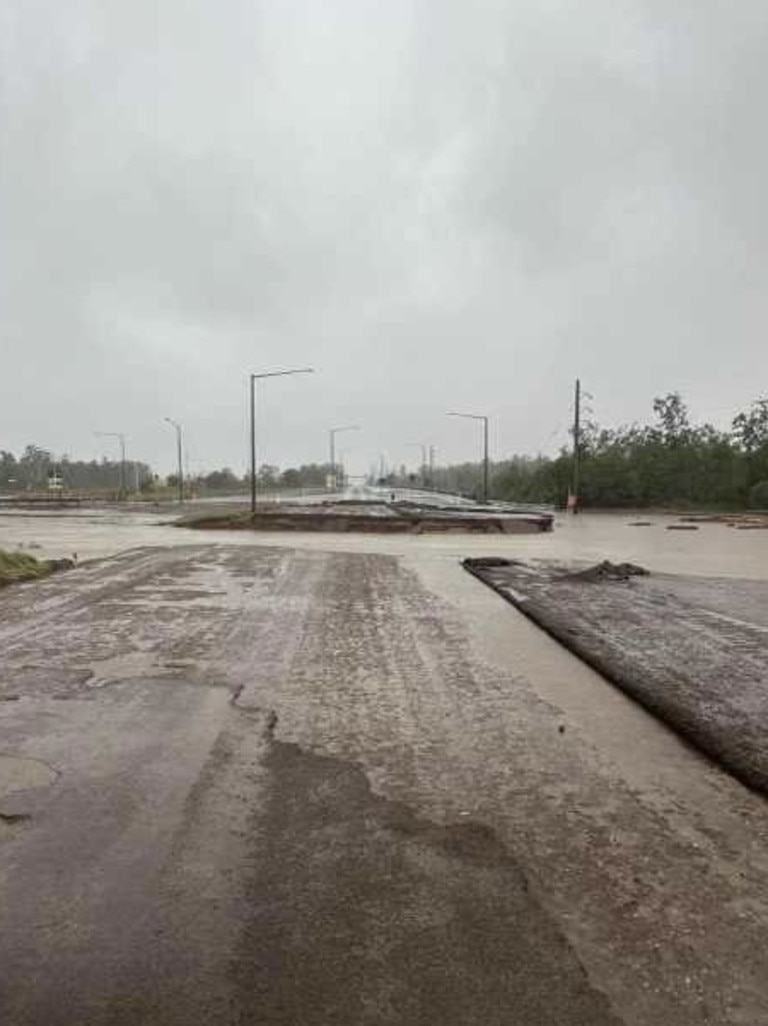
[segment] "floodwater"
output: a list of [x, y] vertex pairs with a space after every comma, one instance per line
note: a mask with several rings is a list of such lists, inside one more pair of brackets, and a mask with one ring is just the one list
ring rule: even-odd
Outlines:
[[134, 547], [209, 543], [233, 545], [283, 546], [324, 551], [370, 552], [405, 556], [416, 561], [433, 558], [461, 559], [466, 556], [497, 555], [513, 558], [595, 562], [604, 559], [636, 562], [655, 572], [768, 580], [768, 531], [735, 529], [718, 523], [701, 523], [695, 531], [671, 531], [666, 528], [677, 521], [674, 516], [654, 515], [641, 517], [651, 526], [632, 526], [639, 520], [637, 514], [581, 514], [576, 517], [558, 516], [552, 534], [485, 536], [455, 534], [420, 536], [346, 535], [265, 532], [261, 534], [232, 531], [189, 531], [173, 527], [173, 515], [145, 512], [82, 509], [70, 512], [0, 512], [0, 548], [13, 549], [21, 547], [37, 555], [54, 558], [76, 554], [80, 560], [105, 557]]
[[[15, 957], [16, 1000], [46, 1005], [36, 1022], [54, 1023], [51, 1010], [74, 971], [92, 975], [80, 993], [116, 1008], [114, 967], [143, 979], [166, 964], [154, 958], [156, 938], [168, 937], [185, 970], [162, 976], [169, 986], [185, 983], [173, 1016], [134, 1014], [135, 1021], [189, 1022], [210, 981], [209, 999], [230, 1008], [230, 991], [214, 991], [239, 956], [251, 974], [280, 943], [300, 946], [283, 952], [277, 964], [302, 965], [317, 1010], [317, 983], [346, 998], [358, 989], [337, 983], [337, 938], [313, 931], [333, 907], [349, 910], [349, 892], [372, 926], [349, 933], [355, 958], [370, 950], [375, 967], [359, 976], [366, 983], [391, 964], [390, 951], [405, 952], [402, 909], [418, 902], [408, 936], [460, 938], [464, 918], [475, 924], [465, 955], [450, 963], [438, 947], [413, 957], [402, 973], [409, 996], [423, 993], [424, 966], [443, 965], [479, 1003], [468, 1014], [458, 1000], [440, 1021], [499, 1023], [496, 1011], [521, 1005], [484, 984], [495, 962], [475, 953], [478, 935], [529, 975], [541, 996], [551, 989], [528, 959], [549, 951], [552, 979], [562, 982], [570, 948], [625, 1026], [725, 1024], [747, 1026], [768, 1021], [768, 806], [741, 786], [458, 566], [462, 556], [501, 555], [522, 559], [635, 561], [657, 572], [768, 579], [768, 533], [702, 523], [697, 531], [667, 531], [671, 518], [596, 514], [559, 518], [553, 534], [405, 536], [191, 531], [175, 528], [168, 511], [81, 510], [65, 513], [0, 512], [0, 546], [52, 557], [77, 553], [81, 561], [142, 550], [2, 594], [3, 684], [11, 696], [0, 718], [0, 742], [15, 758], [0, 765], [18, 802], [1, 810], [26, 816], [47, 799], [46, 765], [60, 770], [58, 799], [39, 822], [0, 823], [26, 849], [12, 893], [15, 922], [0, 935], [0, 961]], [[145, 885], [176, 840], [172, 900]], [[602, 1022], [600, 1010], [555, 1012], [549, 995], [540, 1021]], [[88, 928], [59, 913], [62, 879], [71, 887]], [[238, 948], [238, 916], [250, 906], [268, 910]], [[365, 1015], [311, 1014], [303, 1006], [287, 1021], [360, 1022]], [[517, 892], [516, 866], [543, 908], [508, 905]], [[257, 808], [258, 872], [254, 875], [244, 810]], [[304, 1000], [292, 974], [289, 991], [268, 992], [269, 1000]], [[242, 898], [237, 886], [254, 876], [264, 889]], [[85, 959], [77, 945], [95, 938], [98, 959]], [[140, 932], [116, 930], [115, 922], [130, 923], [140, 907]], [[43, 983], [17, 959], [48, 967]], [[537, 932], [548, 916], [564, 940]], [[275, 718], [249, 726], [236, 711]], [[397, 815], [398, 848], [390, 846], [391, 816]], [[200, 851], [216, 871], [202, 881]], [[728, 583], [694, 582], [727, 595]], [[493, 925], [521, 923], [511, 935]], [[274, 921], [274, 909], [300, 917]], [[398, 1021], [433, 1021], [404, 1013]], [[393, 877], [393, 865], [416, 875]]]

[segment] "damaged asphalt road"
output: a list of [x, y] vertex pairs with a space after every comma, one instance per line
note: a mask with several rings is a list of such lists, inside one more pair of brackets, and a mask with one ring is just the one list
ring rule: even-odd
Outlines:
[[[705, 775], [714, 806], [739, 824], [727, 835], [634, 792], [574, 724], [561, 734], [562, 715], [510, 666], [478, 651], [472, 616], [494, 599], [452, 565], [420, 574], [396, 556], [264, 547], [187, 547], [131, 551], [50, 581], [9, 591], [0, 600], [0, 1020], [13, 1026], [129, 1023], [480, 1024], [757, 1023], [768, 1020], [765, 818], [751, 796]], [[441, 593], [443, 581], [456, 583], [448, 601]]]
[[579, 571], [552, 562], [532, 564], [504, 559], [467, 559], [462, 565], [541, 627], [748, 786], [768, 797], [768, 582], [652, 574], [638, 566], [605, 562]]

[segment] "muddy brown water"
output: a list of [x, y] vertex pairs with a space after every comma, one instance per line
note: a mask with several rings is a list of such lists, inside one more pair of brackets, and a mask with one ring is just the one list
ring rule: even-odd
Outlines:
[[[535, 1023], [535, 1015], [501, 1015], [514, 1000], [503, 964], [476, 966], [479, 943], [492, 935], [541, 996], [541, 1021], [596, 1023], [754, 1026], [768, 1020], [768, 805], [694, 751], [460, 568], [467, 555], [594, 562], [606, 558], [704, 578], [768, 579], [768, 534], [703, 523], [697, 532], [668, 532], [668, 518], [650, 516], [651, 527], [631, 527], [632, 515], [560, 518], [552, 535], [493, 537], [284, 536], [179, 530], [148, 513], [80, 512], [72, 515], [0, 515], [0, 546], [86, 560], [134, 552], [1, 595], [5, 686], [18, 699], [0, 705], [11, 814], [31, 817], [0, 826], [18, 886], [8, 887], [4, 954], [30, 986], [11, 995], [50, 1026], [60, 984], [84, 968], [92, 939], [108, 972], [94, 980], [89, 1000], [103, 1008], [142, 979], [161, 928], [184, 941], [167, 947], [180, 980], [198, 979], [180, 1005], [178, 1021], [191, 1022], [202, 997], [223, 1010], [263, 987], [257, 974], [230, 976], [226, 967], [277, 952], [286, 982], [294, 965], [307, 967], [297, 988], [262, 992], [274, 1020], [297, 1021], [319, 996], [327, 1009], [332, 1001], [305, 941], [317, 923], [334, 925], [327, 953], [343, 952], [356, 981], [355, 1006], [327, 1021], [359, 1023], [371, 1010], [369, 986], [375, 977], [377, 1022], [421, 1021], [397, 1011], [430, 1008], [435, 991], [428, 973], [451, 954], [450, 971], [476, 983], [489, 973], [490, 1008], [478, 1006], [478, 1022]], [[243, 685], [243, 702], [279, 715], [273, 757], [263, 760], [227, 699], [232, 685]], [[416, 952], [411, 981], [384, 972], [393, 953]], [[241, 885], [256, 883], [249, 900], [266, 920], [239, 924]], [[146, 921], [128, 914], [149, 893], [158, 899]], [[346, 888], [363, 882], [348, 934]], [[61, 881], [83, 915], [69, 929]], [[44, 963], [52, 982], [42, 988], [30, 967]], [[401, 949], [400, 921], [409, 926], [409, 949]], [[454, 1019], [471, 1023], [467, 1009], [456, 1003]], [[283, 897], [277, 921], [269, 898]]]
[[648, 526], [635, 526], [637, 514], [582, 514], [577, 517], [558, 516], [553, 533], [524, 536], [478, 537], [455, 534], [433, 537], [340, 536], [293, 532], [288, 535], [217, 531], [187, 531], [172, 526], [173, 517], [147, 513], [83, 510], [69, 513], [42, 513], [0, 512], [0, 548], [23, 548], [44, 557], [68, 556], [76, 552], [80, 559], [105, 557], [132, 547], [208, 543], [234, 545], [284, 545], [328, 551], [376, 552], [408, 556], [417, 559], [433, 557], [463, 558], [467, 556], [498, 555], [514, 558], [596, 562], [605, 559], [636, 562], [658, 572], [768, 580], [768, 531], [739, 531], [719, 523], [702, 523], [696, 532], [669, 532], [665, 528], [677, 518], [657, 515], [643, 517]]

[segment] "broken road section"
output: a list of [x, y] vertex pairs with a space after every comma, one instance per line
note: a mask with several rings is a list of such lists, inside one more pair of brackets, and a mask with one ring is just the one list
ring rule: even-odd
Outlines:
[[764, 745], [768, 722], [768, 582], [653, 575], [632, 564], [601, 564], [581, 569], [551, 563], [529, 564], [501, 558], [465, 559], [462, 565], [560, 642], [752, 789], [768, 795], [768, 751]]

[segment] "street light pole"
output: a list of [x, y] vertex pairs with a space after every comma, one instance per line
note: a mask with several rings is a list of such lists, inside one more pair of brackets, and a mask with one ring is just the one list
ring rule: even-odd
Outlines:
[[163, 418], [175, 428], [177, 440], [178, 483], [178, 500], [180, 504], [184, 502], [184, 483], [183, 460], [182, 433], [181, 425], [169, 417]]
[[487, 504], [489, 500], [489, 425], [488, 416], [483, 417], [484, 431], [484, 484], [483, 488], [484, 494], [484, 503]]
[[255, 515], [257, 499], [256, 474], [256, 389], [255, 384], [257, 379], [285, 376], [306, 373], [314, 373], [314, 368], [298, 368], [294, 369], [250, 374], [250, 440], [251, 474], [251, 513]]
[[121, 460], [120, 467], [120, 499], [124, 500], [126, 496], [126, 467], [125, 444], [125, 437], [123, 433], [115, 432], [94, 432], [98, 437], [110, 437], [119, 439], [120, 443]]
[[579, 510], [580, 468], [581, 426], [581, 386], [580, 379], [576, 379], [575, 388], [574, 422], [573, 429], [573, 458], [572, 485], [569, 505], [573, 514], [577, 514]]
[[335, 445], [335, 437], [337, 433], [356, 430], [360, 430], [359, 425], [348, 425], [329, 429], [329, 449], [331, 474], [334, 490], [336, 486], [336, 468]]
[[489, 433], [488, 428], [489, 420], [488, 416], [468, 413], [450, 412], [446, 415], [482, 421], [484, 425], [483, 434], [483, 503], [488, 504], [489, 482]]

